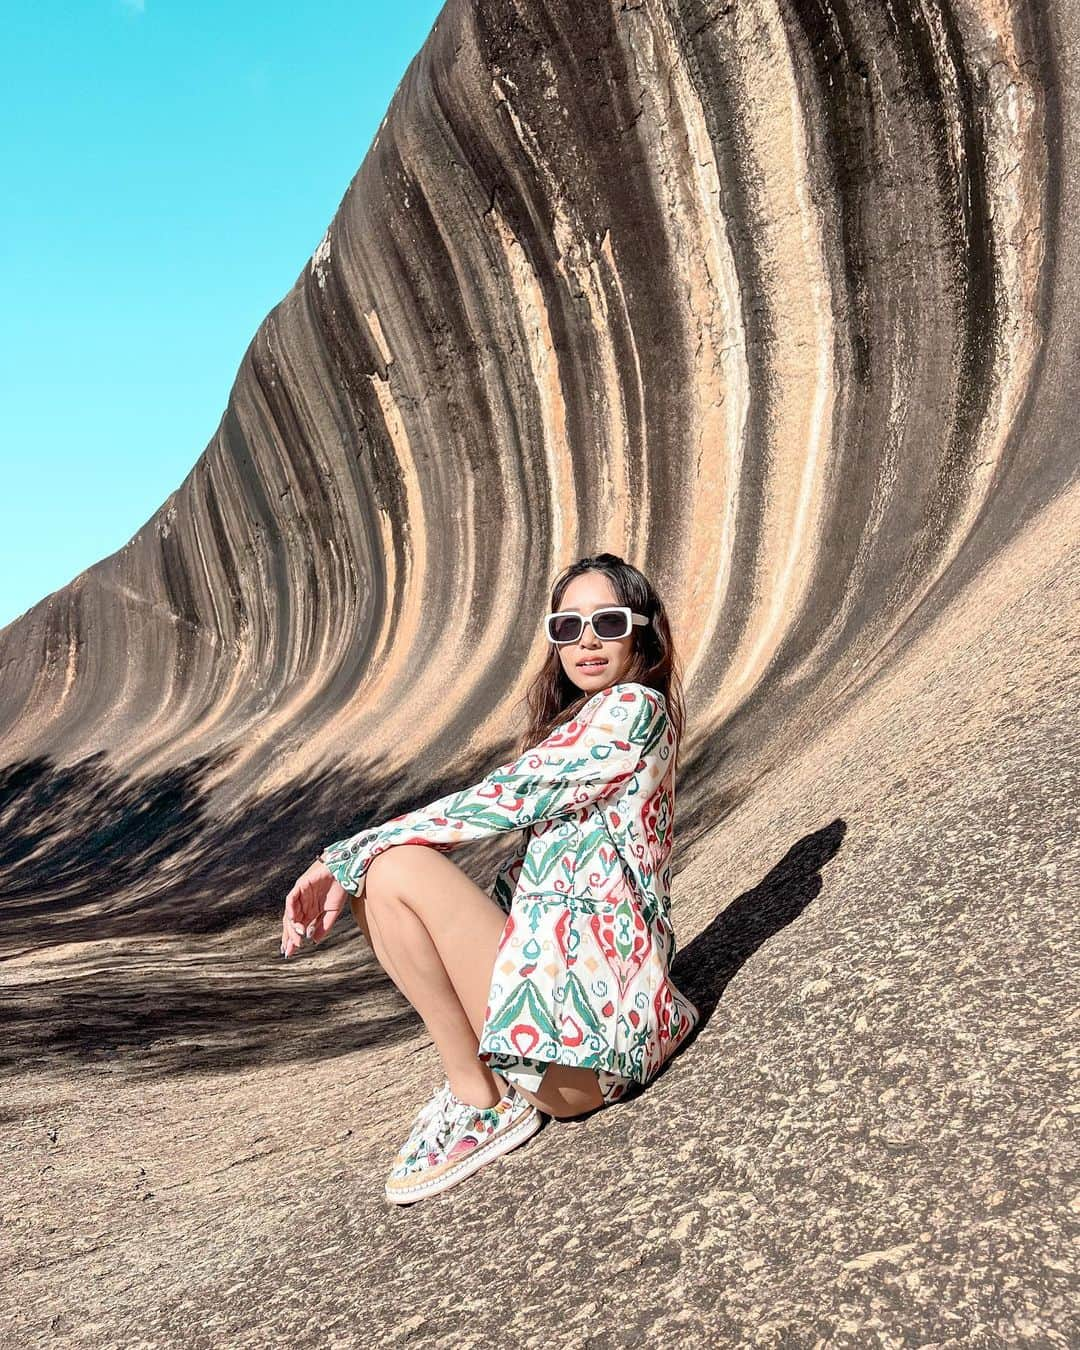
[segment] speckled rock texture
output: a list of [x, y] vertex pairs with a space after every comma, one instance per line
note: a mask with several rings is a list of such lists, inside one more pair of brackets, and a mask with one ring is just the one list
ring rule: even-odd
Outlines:
[[[1070, 0], [518, 0], [451, 0], [408, 71], [319, 248], [247, 350], [219, 429], [189, 477], [129, 543], [0, 632], [0, 1074], [0, 1344], [107, 1347], [462, 1346], [1070, 1347], [1080, 1342], [1076, 1311], [1077, 681], [1080, 11]], [[696, 1036], [645, 1092], [581, 1120], [558, 1122], [444, 1195], [400, 1211], [381, 1196], [389, 1159], [442, 1073], [426, 1030], [350, 924], [286, 967], [277, 955], [277, 918], [286, 887], [325, 841], [478, 777], [512, 747], [552, 576], [573, 557], [608, 547], [646, 568], [670, 604], [682, 656], [690, 721], [680, 757], [674, 899], [677, 980], [704, 1011]], [[504, 850], [487, 840], [454, 856], [485, 885]]]

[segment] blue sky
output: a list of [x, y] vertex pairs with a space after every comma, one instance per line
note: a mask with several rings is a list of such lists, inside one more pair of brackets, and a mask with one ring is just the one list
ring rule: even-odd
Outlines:
[[378, 129], [394, 90], [442, 9], [442, 0], [318, 0], [314, 3], [182, 0], [45, 0], [6, 8], [0, 62], [0, 173], [5, 199], [0, 221], [4, 291], [0, 329], [0, 627], [125, 543], [185, 477], [218, 426], [242, 356], [265, 314], [287, 293], [318, 243]]

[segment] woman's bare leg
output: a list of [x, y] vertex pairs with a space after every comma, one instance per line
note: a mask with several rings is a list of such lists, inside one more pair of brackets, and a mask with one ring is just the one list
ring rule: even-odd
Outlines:
[[368, 943], [380, 964], [400, 991], [404, 993], [403, 977], [391, 952], [380, 943], [381, 954], [376, 948], [366, 910], [365, 896], [358, 897], [352, 896], [350, 900], [350, 907], [358, 925], [364, 933]]
[[[507, 1085], [477, 1057], [496, 952], [506, 921], [506, 913], [444, 853], [423, 845], [397, 845], [377, 856], [367, 869], [364, 900], [354, 903], [354, 915], [362, 905], [367, 933], [379, 962], [420, 1014], [439, 1049], [454, 1094], [477, 1105], [494, 1105]], [[578, 1115], [602, 1105], [596, 1071], [552, 1064], [536, 1093], [519, 1089], [525, 1098], [549, 1114], [566, 1117]]]
[[408, 998], [422, 1018], [440, 1054], [452, 1090], [461, 1099], [479, 1107], [492, 1107], [508, 1088], [477, 1056], [478, 1042], [428, 932], [408, 907], [395, 899], [383, 898], [368, 914], [375, 953], [403, 995]]

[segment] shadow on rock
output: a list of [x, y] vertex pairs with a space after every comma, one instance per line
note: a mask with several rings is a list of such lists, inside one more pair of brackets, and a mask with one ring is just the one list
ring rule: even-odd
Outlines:
[[[100, 752], [61, 768], [43, 756], [0, 769], [0, 903], [8, 956], [43, 953], [62, 944], [218, 934], [264, 913], [270, 926], [294, 880], [326, 844], [419, 803], [402, 800], [402, 778], [378, 772], [377, 766], [333, 770], [248, 800], [225, 815], [211, 811], [208, 783], [229, 762], [230, 754], [208, 755], [152, 776], [132, 777], [114, 771]], [[355, 820], [355, 806], [368, 807], [369, 818]], [[428, 800], [451, 788], [434, 783]]]
[[839, 850], [848, 826], [839, 818], [799, 840], [755, 887], [736, 898], [686, 947], [678, 952], [672, 964], [672, 979], [695, 1003], [702, 1013], [700, 1023], [686, 1044], [691, 1044], [707, 1024], [726, 987], [741, 967], [762, 945], [801, 915], [823, 888], [822, 870]]
[[848, 826], [841, 817], [797, 841], [757, 886], [734, 899], [687, 947], [679, 949], [670, 969], [673, 981], [701, 1011], [700, 1022], [680, 1049], [661, 1069], [658, 1078], [693, 1044], [708, 1023], [726, 987], [741, 967], [762, 945], [801, 915], [823, 888], [822, 870], [839, 850]]
[[[294, 879], [326, 843], [421, 803], [403, 795], [401, 778], [367, 769], [336, 770], [250, 800], [225, 816], [211, 812], [208, 783], [230, 756], [207, 756], [154, 775], [134, 777], [115, 772], [101, 753], [67, 767], [41, 756], [0, 769], [0, 899], [8, 989], [0, 1072], [46, 1064], [52, 1069], [99, 1065], [114, 1073], [169, 1074], [303, 1060], [414, 1039], [423, 1022], [381, 969], [350, 918], [342, 919], [320, 951], [307, 950], [285, 965], [278, 950], [282, 901]], [[459, 860], [472, 876], [493, 870], [509, 841], [495, 838], [462, 847]], [[319, 958], [344, 944], [354, 949], [355, 962], [346, 973]], [[459, 771], [450, 784], [431, 783], [425, 801], [463, 781]], [[350, 819], [359, 804], [370, 819]]]
[[[5, 1011], [5, 1036], [0, 1046], [0, 1076], [44, 1068], [51, 1071], [96, 1070], [150, 1079], [187, 1073], [240, 1071], [256, 1065], [311, 1063], [376, 1045], [384, 1047], [414, 1040], [424, 1027], [417, 1014], [396, 991], [389, 991], [381, 971], [369, 969], [336, 974], [288, 972], [289, 978], [275, 981], [261, 971], [228, 971], [224, 965], [158, 959], [131, 961], [123, 972], [86, 962], [73, 964], [62, 977], [35, 981], [8, 992]], [[376, 992], [381, 1013], [370, 1010]]]

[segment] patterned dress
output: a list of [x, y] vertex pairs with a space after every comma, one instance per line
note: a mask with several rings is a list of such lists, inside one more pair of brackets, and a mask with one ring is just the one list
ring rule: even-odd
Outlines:
[[478, 1054], [494, 1071], [534, 1089], [549, 1062], [596, 1069], [606, 1101], [620, 1097], [632, 1082], [646, 1084], [698, 1023], [700, 1012], [672, 983], [668, 971], [677, 946], [669, 914], [676, 742], [663, 695], [643, 684], [625, 681], [599, 691], [571, 718], [522, 756], [493, 770], [480, 782], [328, 846], [321, 858], [347, 893], [362, 895], [366, 870], [375, 856], [396, 844], [423, 844], [445, 851], [494, 832], [524, 831], [514, 851], [501, 866], [490, 893], [507, 915], [494, 963]]

